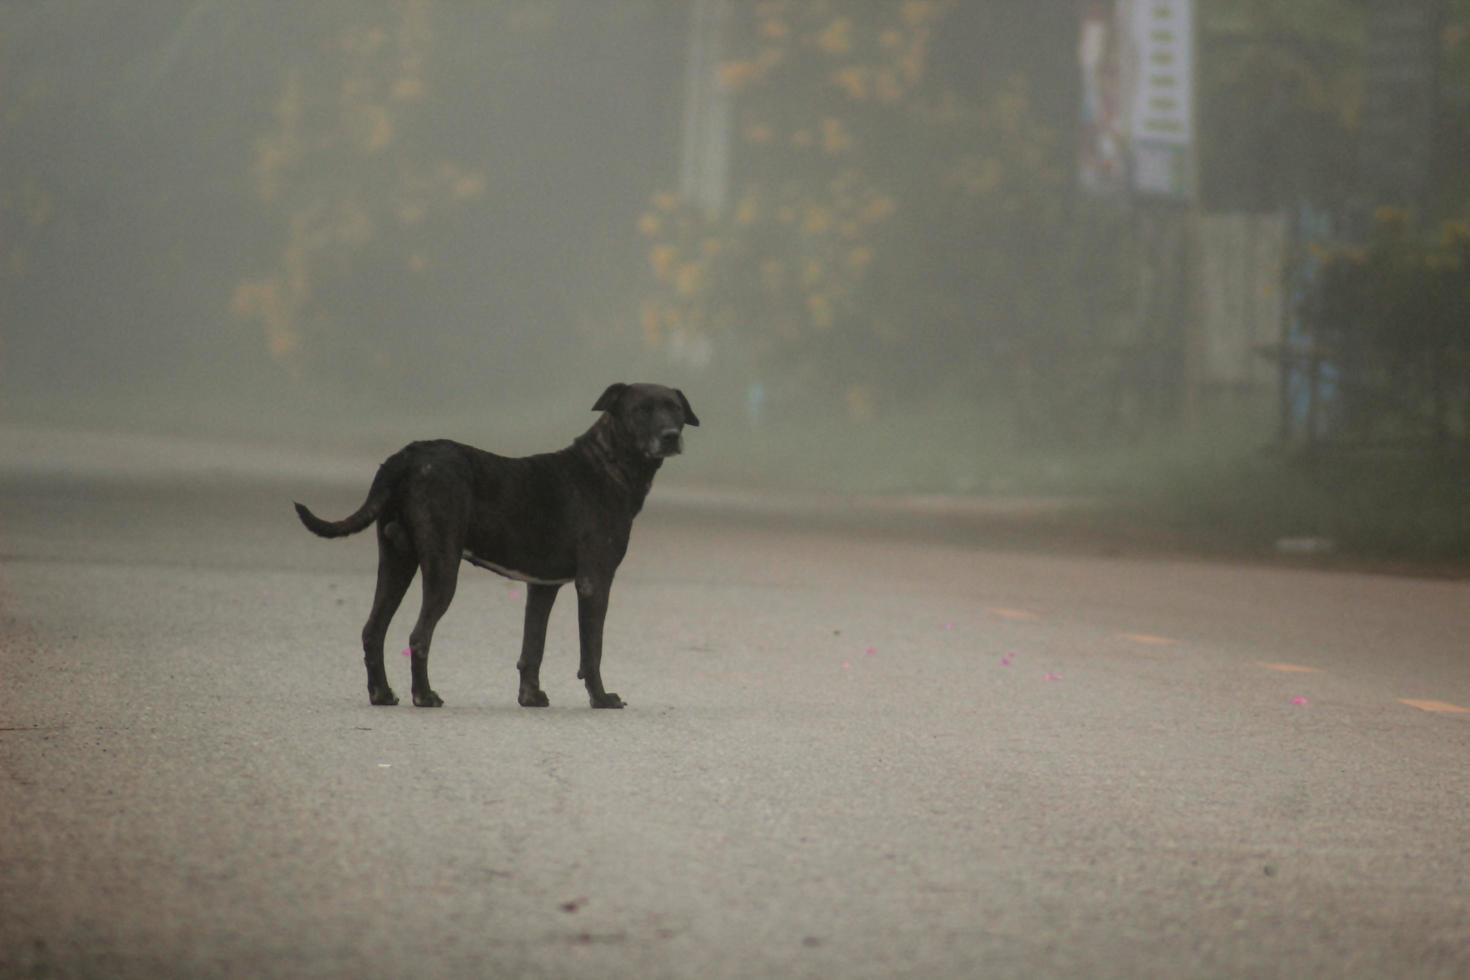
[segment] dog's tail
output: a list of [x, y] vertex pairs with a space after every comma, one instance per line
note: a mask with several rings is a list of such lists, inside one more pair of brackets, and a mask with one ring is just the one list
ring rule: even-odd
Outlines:
[[379, 517], [392, 498], [397, 480], [403, 465], [401, 454], [396, 454], [380, 466], [371, 486], [366, 500], [356, 512], [341, 521], [329, 521], [321, 519], [299, 502], [294, 503], [296, 513], [305, 527], [313, 533], [324, 538], [338, 538], [357, 533], [363, 530]]

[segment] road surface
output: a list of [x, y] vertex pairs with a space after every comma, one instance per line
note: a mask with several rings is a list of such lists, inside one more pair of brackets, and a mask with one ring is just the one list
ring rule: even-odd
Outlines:
[[[372, 471], [305, 459], [275, 468], [244, 452], [170, 462], [151, 452], [0, 455], [0, 977], [1174, 977], [1467, 977], [1470, 959], [1470, 584], [1232, 565], [1004, 551], [934, 533], [782, 520], [656, 486], [612, 595], [604, 674], [629, 708], [592, 712], [576, 679], [574, 594], [557, 603], [542, 676], [551, 708], [515, 705], [521, 586], [468, 567], [435, 641], [431, 673], [445, 708], [369, 707], [357, 639], [374, 587], [371, 536], [325, 543], [296, 525], [292, 498], [334, 517], [356, 507]], [[390, 632], [390, 650], [405, 647], [418, 588]], [[389, 676], [406, 696], [409, 662], [393, 652]]]

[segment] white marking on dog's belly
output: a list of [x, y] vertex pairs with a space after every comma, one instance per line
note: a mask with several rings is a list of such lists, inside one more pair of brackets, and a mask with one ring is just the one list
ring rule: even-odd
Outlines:
[[547, 585], [563, 585], [573, 580], [571, 579], [543, 579], [512, 569], [507, 568], [479, 557], [465, 549], [462, 554], [463, 559], [477, 566], [491, 571], [510, 579], [530, 584]]

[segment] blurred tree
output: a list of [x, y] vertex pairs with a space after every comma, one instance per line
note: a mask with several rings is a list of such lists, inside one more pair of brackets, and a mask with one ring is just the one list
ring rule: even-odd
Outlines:
[[1357, 0], [1242, 0], [1227, 4], [1200, 4], [1201, 186], [1205, 206], [1220, 211], [1264, 211], [1295, 205], [1298, 200], [1343, 201], [1351, 191], [1356, 174], [1355, 130], [1362, 97], [1363, 5]]
[[[1352, 195], [1357, 174], [1357, 136], [1364, 91], [1364, 54], [1367, 4], [1362, 0], [1240, 0], [1226, 4], [1201, 3], [1202, 182], [1205, 205], [1214, 210], [1273, 210], [1309, 200], [1321, 205], [1341, 204]], [[1442, 0], [1443, 28], [1433, 204], [1441, 216], [1465, 214], [1470, 204], [1470, 172], [1461, 162], [1470, 151], [1470, 0]]]
[[310, 56], [291, 58], [280, 72], [270, 128], [255, 143], [251, 175], [257, 200], [277, 226], [279, 246], [264, 271], [243, 279], [232, 293], [235, 314], [257, 325], [272, 356], [295, 373], [308, 369], [318, 377], [367, 378], [425, 397], [451, 398], [462, 386], [484, 384], [485, 368], [518, 379], [530, 361], [576, 339], [579, 328], [605, 334], [606, 291], [628, 279], [626, 237], [615, 236], [654, 179], [647, 159], [667, 157], [664, 131], [648, 131], [671, 80], [644, 52], [664, 48], [675, 78], [677, 49], [668, 49], [661, 30], [679, 12], [652, 0], [588, 6], [576, 0], [494, 0], [470, 6], [439, 0], [329, 0], [310, 8], [320, 29]]
[[[311, 351], [320, 356], [342, 358], [346, 348], [383, 350], [382, 346], [364, 342], [364, 324], [411, 320], [425, 293], [416, 283], [432, 261], [425, 244], [425, 226], [447, 207], [476, 201], [485, 195], [486, 177], [480, 169], [432, 154], [432, 145], [408, 135], [422, 106], [433, 96], [429, 70], [435, 41], [431, 0], [400, 0], [387, 4], [346, 4], [336, 23], [344, 25], [325, 38], [318, 58], [286, 66], [273, 112], [274, 126], [257, 141], [251, 173], [258, 201], [278, 217], [286, 232], [272, 271], [239, 283], [231, 305], [238, 316], [259, 323], [271, 357], [299, 369], [312, 335]], [[322, 343], [335, 332], [339, 343]]]
[[936, 70], [934, 54], [959, 5], [952, 1], [768, 0], [735, 6], [731, 55], [721, 68], [721, 82], [735, 96], [737, 152], [731, 207], [712, 215], [665, 192], [639, 222], [648, 243], [653, 286], [641, 312], [648, 345], [681, 344], [691, 335], [732, 334], [755, 348], [760, 373], [806, 372], [799, 380], [806, 390], [827, 388], [859, 416], [896, 391], [924, 391], [938, 378], [974, 386], [1026, 368], [1057, 364], [1066, 353], [1065, 331], [1078, 323], [1077, 292], [1058, 288], [1076, 254], [1068, 230], [1071, 149], [1036, 108], [1029, 74], [1019, 70], [975, 85], [967, 72], [996, 38], [984, 26], [1013, 31], [1027, 16], [1022, 6], [1007, 4], [1009, 24], [965, 24], [975, 45]]
[[1425, 240], [1413, 234], [1407, 212], [1383, 207], [1376, 213], [1367, 245], [1319, 249], [1323, 273], [1306, 298], [1303, 312], [1314, 342], [1338, 374], [1341, 402], [1336, 439], [1352, 443], [1428, 443], [1443, 450], [1470, 440], [1470, 334], [1464, 315], [1470, 307], [1470, 222], [1446, 221], [1433, 239]]
[[[151, 382], [248, 405], [263, 392], [346, 405], [354, 398], [446, 403], [487, 387], [530, 386], [538, 368], [588, 337], [606, 339], [618, 306], [607, 298], [636, 276], [645, 256], [625, 235], [646, 197], [670, 169], [684, 11], [662, 0], [588, 4], [578, 0], [325, 0], [308, 4], [236, 4], [221, 0], [164, 0], [142, 5], [93, 0], [14, 4], [0, 1], [0, 273], [8, 292], [0, 316], [11, 396], [25, 384], [44, 402], [47, 377], [67, 377], [70, 387], [143, 404]], [[311, 384], [280, 383], [292, 374]]]
[[1433, 178], [1436, 210], [1440, 215], [1459, 218], [1470, 217], [1470, 169], [1463, 164], [1470, 156], [1470, 0], [1446, 0], [1445, 22], [1442, 40], [1440, 103]]

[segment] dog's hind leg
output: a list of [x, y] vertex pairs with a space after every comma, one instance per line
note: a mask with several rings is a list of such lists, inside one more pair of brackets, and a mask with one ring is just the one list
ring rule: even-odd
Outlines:
[[548, 618], [559, 589], [559, 585], [529, 584], [525, 615], [522, 651], [517, 667], [520, 672], [519, 704], [528, 707], [545, 707], [550, 703], [539, 683], [539, 671], [543, 656]]
[[[458, 548], [451, 551], [442, 549], [432, 552], [420, 562], [423, 575], [423, 601], [419, 616], [410, 636], [413, 703], [419, 707], [440, 707], [444, 702], [430, 687], [427, 664], [433, 634], [438, 622], [450, 605], [456, 589], [460, 557]], [[421, 546], [419, 554], [424, 555], [425, 551]]]
[[370, 701], [374, 705], [395, 705], [399, 702], [386, 677], [383, 647], [388, 627], [417, 571], [417, 563], [411, 552], [404, 551], [380, 525], [378, 532], [379, 558], [377, 585], [371, 611], [362, 632], [362, 640]]

